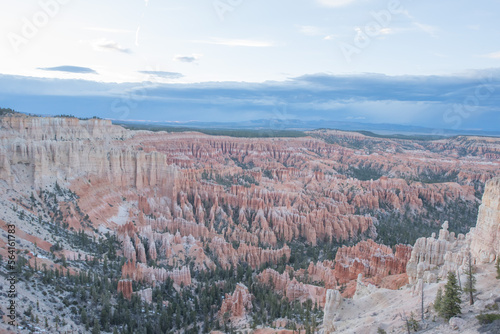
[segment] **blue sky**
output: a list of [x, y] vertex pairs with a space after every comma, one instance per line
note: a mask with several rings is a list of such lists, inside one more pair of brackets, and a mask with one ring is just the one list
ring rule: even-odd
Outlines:
[[143, 119], [173, 121], [200, 120], [244, 120], [270, 117], [406, 124], [461, 129], [499, 130], [500, 1], [487, 0], [477, 3], [461, 0], [424, 1], [404, 0], [304, 0], [300, 1], [224, 0], [86, 0], [27, 0], [2, 2], [0, 8], [0, 104], [27, 112], [76, 114], [80, 116], [98, 115], [118, 119]]

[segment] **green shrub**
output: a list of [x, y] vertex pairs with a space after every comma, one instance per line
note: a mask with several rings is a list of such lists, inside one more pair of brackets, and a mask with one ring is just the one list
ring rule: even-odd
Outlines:
[[500, 320], [500, 314], [488, 313], [487, 314], [481, 313], [480, 315], [476, 316], [480, 324], [484, 325], [485, 324], [489, 324], [496, 320]]

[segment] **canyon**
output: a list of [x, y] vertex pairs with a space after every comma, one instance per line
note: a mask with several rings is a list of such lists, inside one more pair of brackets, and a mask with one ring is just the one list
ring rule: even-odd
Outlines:
[[[476, 225], [469, 233], [456, 236], [448, 231], [450, 222], [443, 223], [438, 237], [434, 234], [430, 237], [419, 238], [412, 249], [406, 270], [410, 283], [400, 290], [391, 290], [379, 288], [364, 281], [361, 273], [358, 278], [356, 293], [352, 299], [343, 298], [339, 291], [334, 289], [328, 290], [325, 305], [323, 333], [371, 333], [375, 327], [387, 331], [405, 328], [405, 319], [419, 315], [426, 319], [421, 325], [424, 332], [435, 333], [470, 333], [485, 332], [498, 332], [498, 324], [494, 327], [481, 326], [476, 316], [497, 309], [499, 301], [496, 297], [500, 291], [498, 283], [498, 272], [493, 263], [500, 258], [500, 253], [496, 247], [500, 240], [496, 238], [500, 222], [500, 176], [487, 182]], [[438, 288], [443, 288], [448, 272], [456, 273], [459, 282], [466, 283], [469, 259], [473, 265], [477, 291], [474, 304], [469, 304], [466, 295], [462, 295], [461, 316], [450, 319], [449, 323], [436, 321], [436, 314], [433, 309], [434, 301]]]
[[[327, 331], [340, 326], [330, 321], [340, 305], [355, 305], [355, 301], [370, 295], [396, 295], [402, 289], [420, 284], [436, 284], [451, 270], [462, 270], [469, 253], [480, 265], [491, 265], [499, 253], [499, 181], [495, 177], [500, 169], [500, 139], [483, 137], [460, 137], [435, 140], [418, 140], [370, 137], [361, 133], [330, 130], [309, 131], [303, 138], [243, 138], [206, 135], [194, 132], [133, 131], [100, 119], [54, 118], [16, 115], [0, 117], [0, 228], [6, 233], [8, 224], [16, 224], [18, 248], [30, 265], [77, 275], [93, 270], [109, 278], [115, 294], [133, 302], [135, 298], [160, 305], [156, 298], [166, 286], [177, 296], [191, 295], [201, 303], [201, 293], [212, 294], [218, 308], [205, 310], [222, 326], [244, 329], [255, 323], [263, 329], [278, 325], [307, 329], [300, 316], [274, 317], [264, 311], [259, 289], [281, 301], [316, 309], [314, 324]], [[81, 328], [80, 316], [71, 313], [64, 328]], [[48, 297], [37, 296], [44, 310], [52, 308]], [[0, 239], [0, 255], [8, 257], [6, 242]], [[165, 309], [183, 313], [163, 299]], [[205, 284], [211, 278], [218, 291]], [[34, 277], [45, 277], [41, 270], [35, 270]]]

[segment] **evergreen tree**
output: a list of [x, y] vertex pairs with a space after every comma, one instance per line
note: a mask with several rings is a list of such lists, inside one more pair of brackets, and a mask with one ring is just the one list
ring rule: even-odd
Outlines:
[[87, 313], [85, 308], [82, 308], [81, 315], [81, 319], [82, 323], [87, 323]]
[[496, 262], [496, 266], [495, 264], [497, 274], [496, 277], [498, 279], [500, 279], [500, 257], [498, 257]]
[[434, 309], [441, 315], [442, 300], [443, 298], [442, 288], [440, 286], [439, 289], [438, 289], [434, 303]]
[[100, 325], [98, 319], [96, 318], [95, 317], [93, 325], [92, 334], [99, 334], [101, 333], [100, 329]]
[[469, 299], [470, 305], [474, 305], [474, 293], [477, 292], [476, 287], [475, 289], [476, 279], [474, 275], [474, 269], [472, 265], [471, 254], [469, 253], [466, 273], [467, 279], [466, 283], [463, 290], [464, 292], [469, 294]]
[[443, 298], [441, 308], [441, 316], [448, 320], [453, 317], [461, 313], [461, 309], [460, 305], [461, 301], [460, 294], [461, 293], [457, 283], [457, 278], [454, 272], [449, 272], [447, 277], [448, 281], [445, 287], [444, 297]]

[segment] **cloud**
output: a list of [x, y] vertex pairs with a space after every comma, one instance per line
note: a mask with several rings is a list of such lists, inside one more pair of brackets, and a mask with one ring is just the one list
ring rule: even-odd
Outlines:
[[428, 34], [433, 37], [437, 37], [438, 36], [437, 33], [439, 30], [437, 27], [425, 24], [415, 21], [412, 24], [420, 30]]
[[324, 6], [329, 7], [340, 7], [345, 6], [354, 2], [356, 1], [354, 0], [317, 0], [318, 3]]
[[94, 41], [93, 45], [94, 49], [95, 49], [99, 51], [113, 51], [117, 52], [130, 54], [131, 50], [122, 46], [116, 42], [111, 40], [103, 39], [99, 39], [101, 40]]
[[176, 61], [189, 63], [193, 63], [197, 61], [197, 60], [202, 56], [193, 54], [194, 55], [188, 56], [178, 55], [174, 57], [175, 62]]
[[312, 26], [298, 26], [299, 30], [300, 33], [309, 36], [316, 36], [323, 35], [322, 29], [320, 27]]
[[180, 73], [175, 72], [157, 71], [137, 71], [140, 73], [150, 75], [167, 79], [178, 79], [184, 77], [184, 75]]
[[400, 12], [410, 19], [412, 25], [419, 30], [424, 32], [432, 36], [433, 37], [438, 37], [437, 33], [438, 33], [440, 29], [438, 27], [422, 23], [417, 21], [407, 10], [402, 10], [404, 11]]
[[378, 32], [378, 34], [383, 35], [395, 34], [394, 33], [394, 29], [390, 28], [381, 28]]
[[204, 41], [194, 41], [197, 43], [210, 44], [230, 46], [254, 47], [270, 47], [274, 46], [274, 43], [269, 41], [258, 40], [246, 39], [235, 39], [215, 38], [211, 38], [210, 40]]
[[482, 56], [482, 57], [494, 59], [500, 59], [500, 51], [496, 52], [494, 52], [483, 55]]
[[111, 28], [99, 27], [86, 27], [85, 30], [102, 32], [109, 33], [114, 33], [118, 34], [125, 33], [133, 33], [133, 31], [132, 30], [120, 29]]
[[[500, 115], [500, 96], [494, 93], [500, 91], [500, 68], [491, 68], [485, 70], [468, 72], [455, 75], [412, 75], [390, 76], [379, 74], [340, 75], [312, 74], [281, 81], [272, 81], [260, 83], [238, 82], [209, 82], [189, 84], [156, 82], [152, 85], [144, 83], [106, 83], [87, 80], [49, 79], [0, 75], [0, 86], [2, 90], [2, 103], [27, 112], [60, 114], [69, 109], [78, 116], [84, 117], [93, 116], [90, 112], [100, 111], [98, 116], [112, 118], [122, 117], [109, 106], [136, 90], [146, 92], [140, 102], [130, 110], [130, 119], [146, 119], [156, 121], [185, 121], [191, 119], [226, 122], [233, 119], [242, 119], [243, 115], [253, 120], [272, 117], [277, 105], [285, 105], [287, 118], [368, 123], [385, 123], [420, 126], [441, 129], [480, 129], [499, 133]], [[151, 75], [162, 74], [155, 71], [151, 69]], [[478, 105], [470, 105], [475, 97]], [[165, 74], [171, 78], [176, 75]]]
[[85, 67], [73, 66], [58, 66], [58, 67], [38, 68], [38, 69], [46, 71], [51, 71], [66, 72], [70, 73], [89, 74], [98, 74], [96, 71], [90, 68]]
[[138, 26], [135, 34], [135, 45], [138, 46], [139, 46], [139, 35], [141, 28], [141, 26]]

